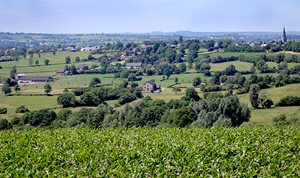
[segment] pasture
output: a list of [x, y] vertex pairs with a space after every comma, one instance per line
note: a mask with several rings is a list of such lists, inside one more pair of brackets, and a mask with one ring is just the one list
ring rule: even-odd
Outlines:
[[232, 61], [232, 62], [216, 63], [210, 63], [211, 69], [211, 71], [224, 71], [228, 66], [233, 65], [235, 66], [236, 70], [241, 71], [250, 71], [252, 66], [253, 66], [253, 64], [246, 62], [236, 61]]

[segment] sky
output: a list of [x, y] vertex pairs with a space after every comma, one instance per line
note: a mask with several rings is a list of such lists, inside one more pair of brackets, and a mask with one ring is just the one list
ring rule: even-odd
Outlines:
[[21, 32], [44, 33], [123, 33], [127, 32], [138, 33], [157, 31], [169, 32], [180, 31], [209, 32], [233, 32], [256, 31], [279, 32], [285, 26], [288, 31], [300, 31], [300, 0], [0, 0], [0, 32]]

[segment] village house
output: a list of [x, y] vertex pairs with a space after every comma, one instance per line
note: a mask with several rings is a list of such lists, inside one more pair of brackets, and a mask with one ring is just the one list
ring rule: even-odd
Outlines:
[[156, 84], [154, 80], [149, 80], [151, 81], [147, 81], [141, 88], [143, 93], [144, 92], [151, 92], [160, 93], [161, 91], [161, 87], [157, 84]]
[[95, 51], [99, 49], [101, 49], [101, 47], [99, 46], [94, 46], [92, 47], [91, 46], [82, 48], [81, 49], [80, 51], [82, 52]]
[[76, 52], [77, 50], [73, 47], [68, 47], [64, 49], [67, 51], [72, 52]]
[[141, 69], [142, 67], [142, 63], [127, 63], [125, 67], [127, 68], [125, 69]]

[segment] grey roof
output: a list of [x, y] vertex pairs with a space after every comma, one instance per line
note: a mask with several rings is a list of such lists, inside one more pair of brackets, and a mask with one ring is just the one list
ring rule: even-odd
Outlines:
[[156, 84], [154, 80], [150, 80], [148, 81], [144, 84], [148, 83], [154, 86], [156, 86]]
[[53, 79], [52, 77], [48, 76], [20, 76], [19, 75], [18, 80], [44, 80], [45, 81]]
[[66, 71], [64, 70], [58, 70], [57, 73], [64, 73]]
[[142, 63], [128, 63], [127, 62], [126, 67], [132, 67], [130, 66], [134, 67], [138, 67], [142, 66]]

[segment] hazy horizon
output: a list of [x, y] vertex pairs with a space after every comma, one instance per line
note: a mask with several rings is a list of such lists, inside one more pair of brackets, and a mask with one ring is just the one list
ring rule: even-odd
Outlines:
[[0, 3], [0, 31], [14, 33], [18, 32], [31, 33], [66, 34], [116, 34], [133, 33], [170, 32], [187, 31], [204, 33], [225, 32], [281, 32], [284, 26], [288, 32], [295, 32], [300, 31], [300, 22], [298, 19], [298, 13], [300, 10], [300, 1], [294, 0], [249, 0], [245, 1], [233, 0], [188, 0], [184, 1], [174, 0], [125, 0], [121, 1], [113, 0], [44, 0], [2, 0]]

